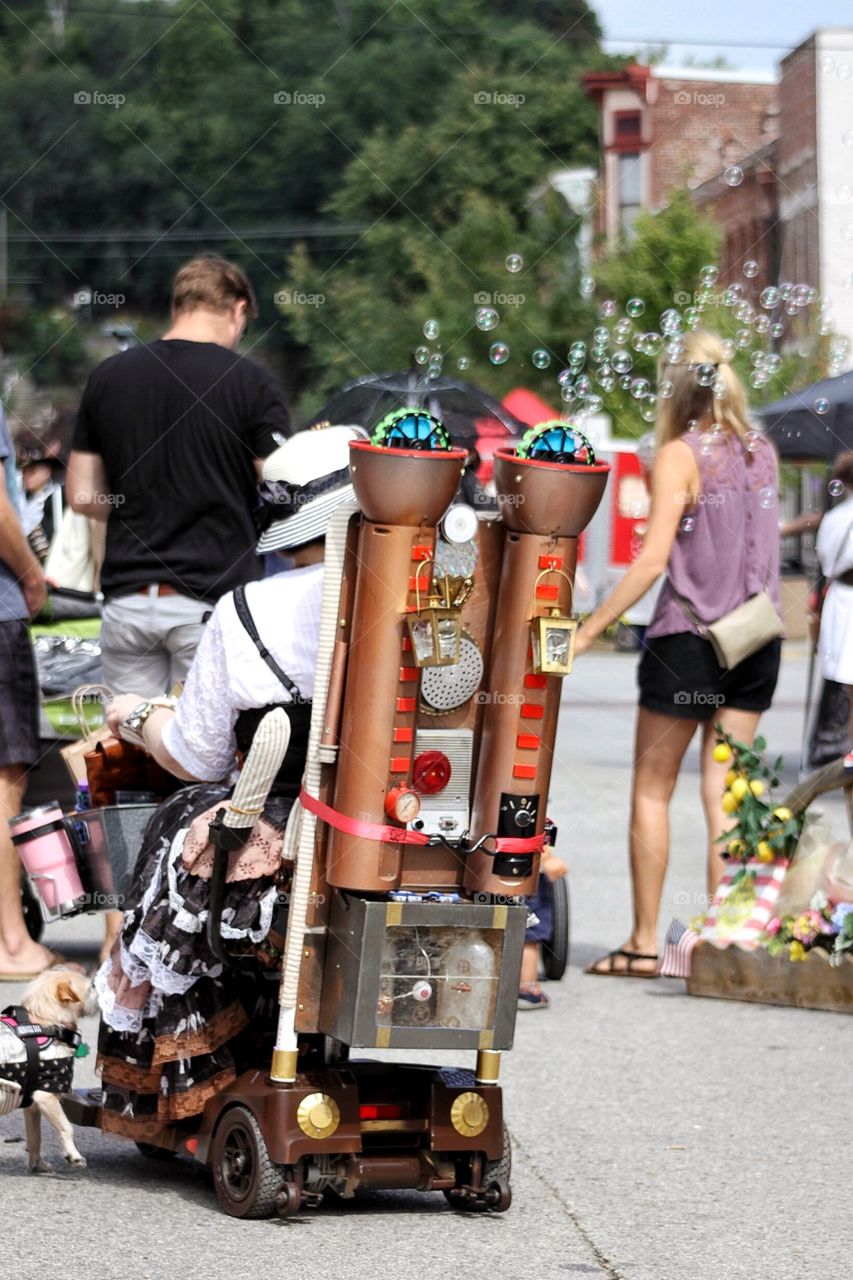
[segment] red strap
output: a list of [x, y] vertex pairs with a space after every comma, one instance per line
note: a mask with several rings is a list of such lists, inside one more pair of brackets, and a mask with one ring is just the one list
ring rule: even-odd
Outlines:
[[366, 822], [346, 816], [311, 795], [303, 787], [300, 793], [300, 801], [304, 807], [330, 826], [347, 834], [381, 842], [386, 842], [417, 845], [427, 845], [430, 839], [426, 834], [404, 828]]
[[[307, 792], [303, 787], [300, 793], [300, 802], [305, 808], [333, 828], [346, 834], [377, 841], [422, 846], [428, 844], [430, 837], [424, 833], [404, 828], [366, 822], [346, 816]], [[542, 851], [545, 841], [545, 832], [535, 836], [522, 838], [514, 837], [495, 837], [493, 851], [497, 853], [516, 854], [536, 854]]]

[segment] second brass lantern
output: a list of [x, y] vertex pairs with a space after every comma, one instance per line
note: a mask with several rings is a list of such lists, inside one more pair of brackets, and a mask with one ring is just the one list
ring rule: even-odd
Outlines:
[[[575, 636], [579, 625], [576, 617], [563, 615], [557, 607], [552, 607], [547, 614], [531, 617], [531, 633], [532, 671], [536, 674], [545, 674], [563, 676], [570, 674], [572, 670]], [[571, 583], [567, 575], [560, 570], [545, 569], [537, 578], [535, 586], [548, 573], [557, 573]], [[534, 609], [535, 605], [535, 589], [534, 585]]]

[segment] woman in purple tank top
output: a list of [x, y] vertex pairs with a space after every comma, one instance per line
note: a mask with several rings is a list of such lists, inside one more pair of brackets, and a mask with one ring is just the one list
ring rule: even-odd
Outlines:
[[673, 383], [672, 397], [660, 399], [650, 514], [644, 548], [612, 593], [601, 603], [578, 633], [576, 653], [582, 653], [665, 573], [638, 674], [640, 696], [636, 728], [630, 833], [634, 926], [626, 943], [588, 968], [595, 975], [656, 977], [658, 913], [669, 855], [669, 804], [685, 752], [698, 726], [702, 725], [701, 784], [708, 839], [707, 890], [713, 896], [724, 868], [716, 840], [728, 823], [720, 805], [726, 767], [713, 759], [716, 723], [745, 743], [754, 739], [760, 714], [770, 706], [778, 675], [781, 641], [775, 640], [730, 670], [721, 669], [709, 640], [702, 637], [695, 622], [712, 623], [766, 588], [779, 613], [778, 465], [772, 445], [749, 425], [745, 392], [718, 336], [700, 331], [685, 334], [680, 362], [662, 366], [659, 376]]

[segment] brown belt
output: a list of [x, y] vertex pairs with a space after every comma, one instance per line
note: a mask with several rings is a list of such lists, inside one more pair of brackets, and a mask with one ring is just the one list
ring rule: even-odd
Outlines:
[[846, 586], [853, 586], [853, 568], [831, 579], [833, 581]]

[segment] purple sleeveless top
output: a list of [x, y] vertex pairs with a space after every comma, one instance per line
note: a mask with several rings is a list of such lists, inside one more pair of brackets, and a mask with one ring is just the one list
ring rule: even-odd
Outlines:
[[686, 512], [670, 552], [665, 581], [659, 595], [653, 618], [646, 632], [647, 639], [684, 632], [699, 633], [673, 594], [670, 583], [688, 602], [696, 616], [705, 624], [714, 622], [765, 588], [781, 617], [779, 586], [778, 478], [775, 451], [764, 437], [750, 456], [734, 432], [702, 433], [691, 431], [681, 437], [694, 454], [700, 473], [700, 496], [695, 506]]

